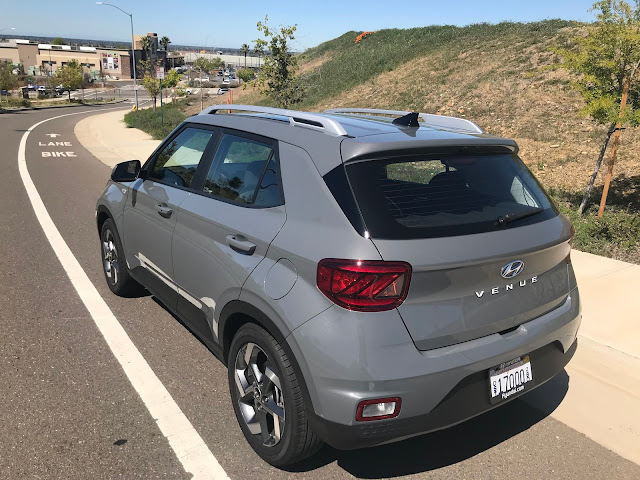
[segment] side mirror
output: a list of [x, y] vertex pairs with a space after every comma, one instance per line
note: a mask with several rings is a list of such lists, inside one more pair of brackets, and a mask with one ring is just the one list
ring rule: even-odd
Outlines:
[[115, 182], [128, 182], [136, 180], [141, 171], [141, 162], [138, 160], [132, 160], [123, 162], [116, 165], [113, 169], [111, 175], [111, 180]]

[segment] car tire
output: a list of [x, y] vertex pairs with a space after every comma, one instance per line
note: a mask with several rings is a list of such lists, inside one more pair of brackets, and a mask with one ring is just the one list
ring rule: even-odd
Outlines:
[[230, 349], [228, 364], [228, 378], [231, 397], [236, 417], [244, 435], [250, 445], [261, 458], [273, 466], [280, 467], [296, 463], [316, 453], [324, 445], [311, 429], [307, 419], [302, 389], [297, 373], [283, 348], [273, 336], [256, 324], [249, 323], [241, 327], [233, 339]]
[[139, 283], [132, 278], [128, 269], [124, 253], [123, 247], [113, 220], [109, 218], [102, 225], [100, 238], [103, 270], [107, 284], [112, 292], [117, 295], [126, 297], [142, 289]]

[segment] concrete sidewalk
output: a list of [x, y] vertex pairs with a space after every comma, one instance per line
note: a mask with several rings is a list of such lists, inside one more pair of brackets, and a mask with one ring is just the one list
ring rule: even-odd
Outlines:
[[[579, 346], [576, 354], [566, 369], [569, 379], [569, 389], [560, 375], [540, 388], [523, 397], [525, 401], [622, 456], [640, 465], [640, 266], [573, 250], [572, 255], [573, 265], [576, 273], [583, 309], [583, 320], [579, 335]], [[85, 118], [76, 125], [75, 134], [84, 147], [109, 166], [130, 159], [146, 160], [160, 142], [138, 130], [127, 128], [122, 120], [126, 111], [116, 111]]]
[[[522, 398], [528, 403], [549, 413], [553, 417], [631, 461], [640, 464], [640, 265], [632, 264], [573, 250], [572, 261], [577, 278], [583, 310], [583, 318], [578, 337], [579, 345], [575, 356], [566, 368], [569, 379], [569, 387], [566, 393], [560, 390], [565, 388], [557, 378]], [[563, 395], [559, 404], [556, 400], [558, 395]]]
[[98, 115], [92, 115], [84, 118], [76, 124], [74, 132], [79, 142], [93, 155], [104, 163], [111, 167], [124, 161], [137, 159], [144, 163], [161, 141], [152, 139], [149, 135], [135, 128], [128, 128], [124, 122], [124, 115], [130, 110], [118, 110]]

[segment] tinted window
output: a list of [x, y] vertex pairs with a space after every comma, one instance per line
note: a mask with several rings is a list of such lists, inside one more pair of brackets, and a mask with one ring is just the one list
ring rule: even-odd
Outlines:
[[186, 128], [164, 147], [157, 156], [150, 178], [162, 181], [162, 182], [182, 187], [190, 187], [199, 163], [212, 135], [211, 131], [192, 128]]
[[[556, 213], [543, 191], [525, 166], [516, 156], [503, 154], [489, 155], [450, 156], [435, 158], [416, 158], [397, 160], [393, 159], [359, 162], [345, 167], [369, 234], [375, 238], [416, 238], [477, 233], [527, 224], [550, 218]], [[504, 218], [518, 216], [522, 214], [532, 214], [512, 222], [504, 222]]]
[[253, 204], [266, 207], [280, 204], [280, 190], [274, 151], [271, 145], [251, 139], [229, 134], [224, 134], [204, 183], [204, 192], [212, 195], [243, 204]]

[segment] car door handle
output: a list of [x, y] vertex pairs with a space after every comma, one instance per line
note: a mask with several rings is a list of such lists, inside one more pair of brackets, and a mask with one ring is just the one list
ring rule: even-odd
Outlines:
[[238, 234], [231, 234], [226, 237], [227, 243], [231, 248], [239, 252], [244, 254], [251, 255], [255, 252], [256, 245], [249, 241], [247, 239], [245, 236]]
[[166, 204], [160, 203], [156, 204], [157, 212], [162, 216], [166, 218], [170, 217], [173, 211], [172, 208], [168, 207]]

